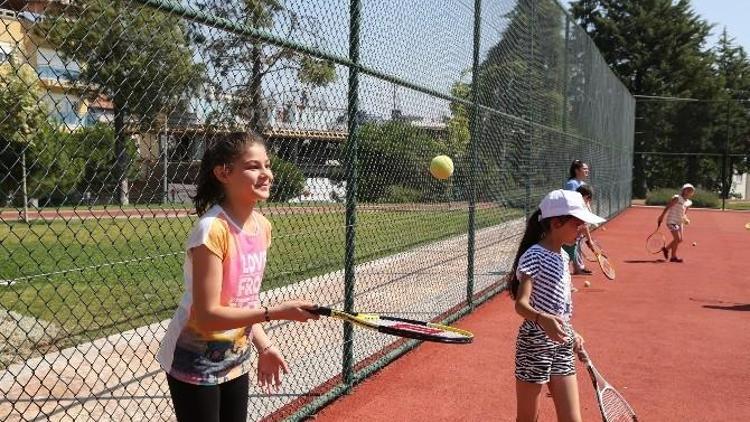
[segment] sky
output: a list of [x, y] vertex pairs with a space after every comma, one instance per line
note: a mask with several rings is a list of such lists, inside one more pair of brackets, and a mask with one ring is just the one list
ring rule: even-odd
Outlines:
[[691, 2], [695, 11], [710, 23], [716, 24], [713, 30], [713, 34], [712, 44], [716, 41], [721, 34], [725, 25], [729, 36], [735, 38], [736, 44], [741, 45], [745, 50], [750, 52], [750, 25], [748, 25], [748, 19], [750, 19], [750, 1], [746, 0], [692, 0]]

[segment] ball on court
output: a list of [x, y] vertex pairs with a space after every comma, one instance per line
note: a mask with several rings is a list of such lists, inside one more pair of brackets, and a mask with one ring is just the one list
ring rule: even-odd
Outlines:
[[692, 242], [692, 246], [696, 246], [697, 244], [697, 242]]
[[591, 283], [587, 280], [588, 281], [584, 281], [584, 286], [586, 287], [590, 287]]
[[432, 159], [429, 167], [429, 171], [434, 178], [441, 180], [446, 180], [452, 175], [454, 170], [454, 166], [451, 158], [445, 155], [439, 155]]

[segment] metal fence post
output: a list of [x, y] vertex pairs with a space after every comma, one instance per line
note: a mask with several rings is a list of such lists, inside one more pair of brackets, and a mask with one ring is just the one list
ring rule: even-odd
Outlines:
[[528, 103], [525, 117], [528, 119], [529, 136], [526, 140], [525, 169], [525, 203], [524, 208], [526, 220], [531, 214], [533, 209], [531, 203], [532, 180], [531, 167], [530, 163], [532, 159], [533, 144], [535, 133], [535, 128], [534, 103], [533, 99], [534, 93], [534, 77], [532, 68], [534, 59], [535, 15], [536, 11], [535, 4], [536, 0], [530, 0], [530, 17], [529, 21], [530, 35], [529, 56], [526, 64], [528, 69], [527, 74], [529, 78], [528, 85], [528, 95], [527, 99]]
[[570, 29], [570, 20], [568, 15], [566, 13], [565, 20], [565, 30], [564, 51], [563, 58], [562, 103], [561, 126], [564, 137], [567, 133], [568, 105], [568, 83], [569, 73], [568, 69], [569, 65], [568, 57], [569, 53]]
[[[725, 113], [726, 115], [726, 128], [724, 146], [721, 157], [721, 189], [722, 211], [726, 210], [726, 200], [731, 186], [727, 186], [727, 163], [728, 147], [730, 136], [730, 102], [726, 101]], [[731, 174], [729, 176], [731, 179]]]
[[[359, 98], [358, 94], [359, 82], [359, 70], [357, 66], [359, 61], [360, 23], [361, 4], [360, 0], [350, 0], [350, 31], [349, 58], [354, 65], [349, 67], [347, 116], [348, 120], [348, 136], [346, 152], [347, 157], [346, 162], [347, 181], [346, 194], [346, 231], [344, 305], [345, 311], [352, 312], [354, 307], [355, 263], [356, 219], [357, 161], [357, 149]], [[347, 322], [344, 326], [344, 338], [342, 364], [343, 380], [348, 389], [353, 385], [353, 348], [354, 336], [352, 324]]]
[[475, 0], [472, 77], [472, 85], [471, 99], [472, 103], [471, 114], [471, 121], [469, 151], [469, 191], [468, 240], [467, 263], [467, 304], [473, 308], [474, 279], [475, 237], [476, 228], [475, 223], [476, 188], [476, 172], [478, 163], [477, 154], [477, 150], [479, 139], [479, 119], [480, 117], [478, 100], [479, 96], [479, 88], [478, 90], [479, 79], [478, 75], [479, 69], [479, 56], [481, 28], [481, 0]]
[[164, 134], [162, 137], [161, 142], [163, 161], [163, 176], [162, 180], [163, 188], [163, 199], [162, 203], [167, 205], [170, 201], [169, 194], [169, 183], [168, 174], [169, 158], [168, 154], [169, 134], [167, 125], [165, 123]]
[[27, 176], [26, 155], [26, 151], [27, 147], [24, 145], [22, 152], [22, 177], [23, 203], [23, 207], [22, 222], [29, 223], [28, 214], [28, 204], [29, 202], [27, 184]]

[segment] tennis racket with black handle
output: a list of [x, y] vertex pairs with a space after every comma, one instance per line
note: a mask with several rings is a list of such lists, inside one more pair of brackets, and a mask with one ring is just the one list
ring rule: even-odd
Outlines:
[[585, 363], [596, 393], [597, 400], [602, 417], [603, 422], [637, 422], [637, 418], [635, 412], [622, 395], [610, 384], [604, 378], [594, 366], [586, 351], [582, 349], [578, 354], [579, 359]]
[[407, 319], [370, 313], [350, 313], [321, 306], [309, 312], [320, 315], [348, 321], [360, 327], [377, 331], [386, 334], [424, 341], [454, 344], [464, 344], [471, 343], [474, 337], [471, 332], [442, 324]]

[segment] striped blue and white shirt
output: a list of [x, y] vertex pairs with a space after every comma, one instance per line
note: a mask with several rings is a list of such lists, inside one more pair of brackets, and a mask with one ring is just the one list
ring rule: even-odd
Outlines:
[[516, 273], [519, 278], [524, 274], [530, 276], [533, 282], [530, 300], [530, 305], [537, 311], [563, 317], [564, 321], [569, 321], [572, 314], [571, 279], [568, 254], [562, 251], [554, 252], [536, 244], [523, 253], [519, 261]]

